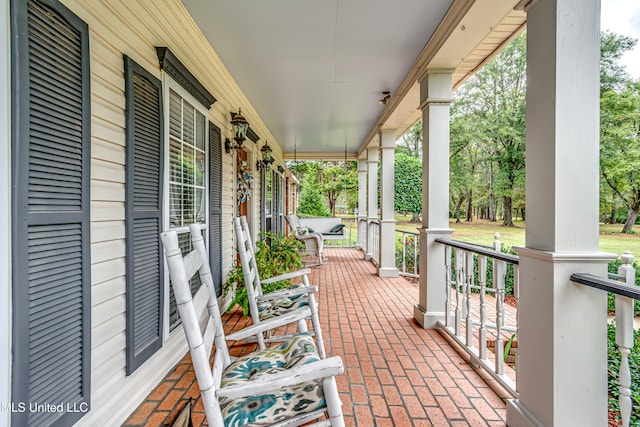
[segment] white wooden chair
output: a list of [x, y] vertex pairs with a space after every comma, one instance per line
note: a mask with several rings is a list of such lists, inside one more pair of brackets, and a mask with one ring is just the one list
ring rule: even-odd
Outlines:
[[[234, 224], [237, 246], [243, 271], [244, 280], [249, 304], [250, 314], [255, 326], [266, 319], [299, 313], [304, 314], [304, 319], [298, 320], [298, 333], [307, 332], [307, 326], [306, 319], [310, 319], [315, 337], [318, 351], [322, 359], [326, 357], [316, 302], [314, 295], [317, 290], [317, 286], [310, 286], [308, 279], [309, 269], [307, 268], [261, 280], [255, 258], [255, 251], [246, 217], [242, 216], [234, 218]], [[263, 285], [297, 278], [302, 279], [302, 285], [286, 289], [264, 294], [262, 286]], [[270, 332], [263, 335], [262, 333], [256, 335], [260, 348], [265, 348], [265, 342], [275, 342], [290, 338], [293, 335], [274, 334]]]
[[[249, 425], [280, 427], [301, 425], [316, 420], [315, 426], [329, 426], [344, 427], [344, 422], [335, 377], [344, 371], [341, 359], [337, 357], [321, 359], [310, 336], [303, 334], [281, 344], [243, 356], [232, 361], [226, 343], [226, 339], [240, 339], [282, 325], [282, 319], [275, 318], [250, 327], [225, 337], [205, 247], [199, 226], [193, 224], [190, 228], [194, 250], [183, 257], [179, 247], [177, 232], [169, 231], [161, 234], [173, 289], [183, 326], [209, 426], [234, 427]], [[209, 356], [192, 299], [188, 280], [199, 272], [202, 283], [208, 288], [208, 313], [211, 318], [216, 349], [213, 365], [209, 364]], [[326, 414], [328, 419], [319, 420]]]
[[286, 215], [285, 218], [295, 238], [305, 244], [305, 250], [308, 255], [318, 258], [317, 265], [322, 265], [325, 260], [324, 251], [324, 240], [322, 234], [314, 231], [310, 232], [301, 225], [299, 218], [295, 215]]

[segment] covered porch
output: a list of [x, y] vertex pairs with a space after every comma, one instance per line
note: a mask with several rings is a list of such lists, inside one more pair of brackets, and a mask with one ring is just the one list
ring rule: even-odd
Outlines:
[[[361, 253], [351, 248], [329, 248], [330, 261], [312, 269], [311, 283], [319, 285], [320, 314], [328, 353], [342, 357], [345, 365], [345, 374], [337, 378], [346, 425], [354, 426], [506, 426], [506, 398], [511, 397], [483, 370], [473, 368], [462, 351], [438, 330], [422, 328], [412, 317], [412, 308], [418, 296], [418, 286], [402, 277], [384, 278], [377, 276], [375, 265], [363, 259]], [[126, 421], [125, 427], [166, 425], [173, 421], [178, 410], [191, 398], [196, 399], [193, 416], [195, 426], [207, 425], [190, 359], [187, 354]], [[239, 309], [223, 315], [228, 332], [250, 324], [249, 318], [243, 318]], [[256, 348], [252, 345], [235, 343], [231, 348], [233, 355], [240, 355]], [[508, 310], [508, 316], [515, 316], [515, 310]]]
[[[396, 23], [389, 26], [386, 8], [368, 16], [368, 49], [388, 56], [367, 55], [355, 25], [371, 5], [334, 1], [332, 10], [291, 10], [287, 25], [314, 23], [313, 32], [277, 25], [277, 19], [288, 18], [279, 8], [249, 15], [237, 7], [243, 2], [169, 1], [117, 3], [85, 0], [33, 1], [28, 4], [34, 9], [47, 2], [44, 16], [72, 16], [82, 54], [76, 59], [77, 119], [85, 126], [75, 145], [84, 158], [74, 169], [82, 179], [77, 203], [81, 212], [67, 215], [79, 229], [74, 259], [84, 273], [71, 283], [77, 304], [74, 344], [62, 346], [61, 360], [71, 348], [79, 378], [75, 400], [87, 413], [64, 413], [66, 425], [120, 424], [151, 389], [155, 389], [128, 420], [127, 425], [157, 425], [170, 421], [179, 401], [198, 392], [184, 360], [171, 370], [187, 351], [180, 330], [173, 333], [168, 279], [160, 274], [144, 283], [155, 299], [152, 305], [140, 293], [133, 263], [143, 252], [146, 272], [163, 273], [158, 231], [176, 227], [169, 183], [169, 167], [171, 111], [182, 120], [182, 105], [194, 106], [200, 138], [202, 156], [201, 193], [212, 202], [196, 211], [211, 248], [217, 249], [216, 269], [222, 283], [235, 258], [230, 217], [247, 214], [256, 233], [278, 218], [285, 203], [265, 203], [267, 182], [284, 181], [284, 161], [299, 159], [346, 159], [359, 161], [358, 225], [365, 229], [356, 249], [330, 249], [330, 262], [314, 271], [320, 294], [328, 352], [343, 358], [348, 373], [339, 379], [345, 413], [351, 425], [500, 425], [521, 426], [603, 425], [606, 420], [606, 335], [606, 293], [577, 285], [573, 273], [605, 274], [609, 255], [598, 250], [598, 0], [511, 0], [503, 4], [484, 0], [439, 1], [437, 9], [414, 12], [428, 3], [414, 1], [397, 10]], [[519, 251], [521, 289], [518, 336], [521, 345], [516, 399], [504, 404], [507, 396], [483, 370], [477, 372], [438, 328], [451, 324], [451, 280], [443, 266], [452, 232], [448, 225], [449, 123], [452, 91], [524, 27], [528, 30], [527, 161], [527, 242]], [[3, 171], [11, 171], [0, 205], [0, 271], [3, 277], [0, 329], [0, 402], [27, 402], [36, 398], [26, 382], [38, 368], [50, 372], [39, 348], [28, 348], [31, 318], [27, 318], [27, 285], [33, 282], [27, 261], [29, 233], [58, 216], [27, 213], [29, 156], [13, 157], [30, 142], [28, 109], [11, 104], [34, 85], [12, 81], [13, 55], [9, 17], [23, 17], [23, 2], [0, 0], [5, 12], [0, 63], [3, 69], [0, 114]], [[390, 242], [395, 238], [393, 156], [395, 139], [420, 118], [424, 129], [419, 285], [398, 277]], [[152, 222], [141, 242], [154, 242], [154, 251], [136, 243], [132, 208], [139, 195], [157, 195]], [[148, 120], [131, 116], [135, 76], [148, 82], [138, 100], [152, 95], [156, 102]], [[254, 132], [242, 149], [231, 149], [232, 127], [229, 119], [242, 109]], [[237, 195], [237, 173], [256, 178], [255, 197], [244, 203]], [[136, 163], [133, 148], [139, 142], [158, 150], [153, 164]], [[314, 54], [311, 44], [290, 35], [300, 33], [316, 40], [319, 30], [329, 31], [329, 43]], [[28, 414], [4, 412], [0, 425], [23, 425]], [[67, 375], [60, 374], [46, 388], [54, 402]], [[407, 17], [414, 17], [413, 31], [400, 41], [390, 37], [406, 27]], [[69, 329], [47, 310], [47, 319], [63, 337]], [[45, 292], [42, 300], [58, 314], [60, 305]], [[273, 149], [272, 163], [261, 156], [267, 141]], [[153, 183], [153, 188], [134, 193], [132, 184]], [[343, 31], [351, 37], [335, 48], [331, 45]], [[137, 349], [136, 330], [150, 331]], [[153, 177], [139, 180], [133, 173], [153, 171]], [[383, 66], [390, 68], [388, 75], [368, 75]], [[241, 327], [238, 317], [229, 317], [229, 327]], [[134, 313], [150, 310], [138, 325]], [[196, 404], [196, 418], [203, 423], [203, 410]], [[40, 52], [38, 41], [23, 51]], [[58, 96], [55, 83], [43, 87]], [[61, 342], [55, 334], [47, 334], [47, 340]], [[293, 75], [309, 76], [292, 84]], [[393, 55], [408, 46], [402, 59]], [[236, 65], [234, 57], [251, 61]], [[204, 291], [195, 296], [204, 303]]]

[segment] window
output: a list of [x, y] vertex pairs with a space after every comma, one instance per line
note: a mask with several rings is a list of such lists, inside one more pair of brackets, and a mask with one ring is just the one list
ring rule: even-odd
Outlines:
[[[206, 108], [168, 77], [165, 80], [165, 96], [167, 108], [168, 135], [167, 148], [167, 162], [168, 194], [166, 208], [167, 228], [177, 229], [181, 250], [186, 251], [192, 250], [188, 228], [190, 224], [200, 224], [207, 242], [208, 224], [208, 162], [208, 125]], [[172, 330], [179, 325], [179, 317], [173, 291], [169, 288], [169, 329]], [[194, 295], [202, 284], [196, 275], [191, 282], [191, 290]]]
[[205, 140], [207, 135], [205, 114], [177, 93], [174, 89], [169, 89], [169, 98], [169, 202], [170, 212], [169, 216], [171, 228], [186, 227], [191, 224], [196, 223], [205, 224], [206, 220], [206, 150]]

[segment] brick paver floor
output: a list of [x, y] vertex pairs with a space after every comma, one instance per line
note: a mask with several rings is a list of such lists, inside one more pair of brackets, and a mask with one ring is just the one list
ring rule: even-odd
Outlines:
[[[375, 275], [375, 267], [362, 259], [362, 253], [352, 249], [332, 249], [327, 250], [330, 259], [325, 265], [313, 268], [311, 282], [319, 285], [319, 303], [322, 325], [328, 354], [341, 356], [345, 366], [345, 374], [337, 378], [347, 426], [367, 427], [372, 426], [505, 426], [506, 409], [504, 400], [508, 395], [485, 373], [475, 371], [448, 340], [435, 330], [424, 330], [413, 320], [413, 307], [418, 299], [418, 287], [403, 278], [380, 278]], [[195, 426], [207, 425], [188, 354], [127, 420], [125, 426], [148, 426], [153, 427], [169, 425], [178, 411], [190, 397], [195, 399], [193, 418]], [[223, 316], [226, 330], [241, 328], [248, 324], [238, 309]], [[254, 350], [256, 346], [235, 343], [231, 349], [234, 356]]]

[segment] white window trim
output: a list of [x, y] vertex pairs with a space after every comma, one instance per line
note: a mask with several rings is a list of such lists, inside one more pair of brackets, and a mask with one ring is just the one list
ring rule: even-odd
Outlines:
[[[205, 244], [208, 251], [209, 234], [209, 226], [208, 222], [210, 213], [209, 162], [210, 151], [209, 142], [209, 110], [190, 94], [178, 83], [169, 76], [164, 71], [162, 76], [163, 104], [163, 146], [164, 154], [163, 177], [163, 201], [162, 214], [164, 230], [170, 230], [170, 186], [169, 182], [170, 166], [170, 122], [169, 118], [170, 110], [170, 90], [172, 90], [195, 107], [197, 111], [201, 112], [204, 116], [205, 127], [204, 131], [205, 161], [205, 224], [200, 224], [201, 229], [205, 229]], [[164, 267], [165, 279], [163, 285], [164, 299], [163, 342], [167, 341], [175, 333], [180, 332], [181, 328], [174, 328], [174, 331], [170, 331], [170, 305], [169, 276], [168, 267], [165, 260]], [[173, 230], [180, 234], [189, 232], [189, 227], [174, 227]]]

